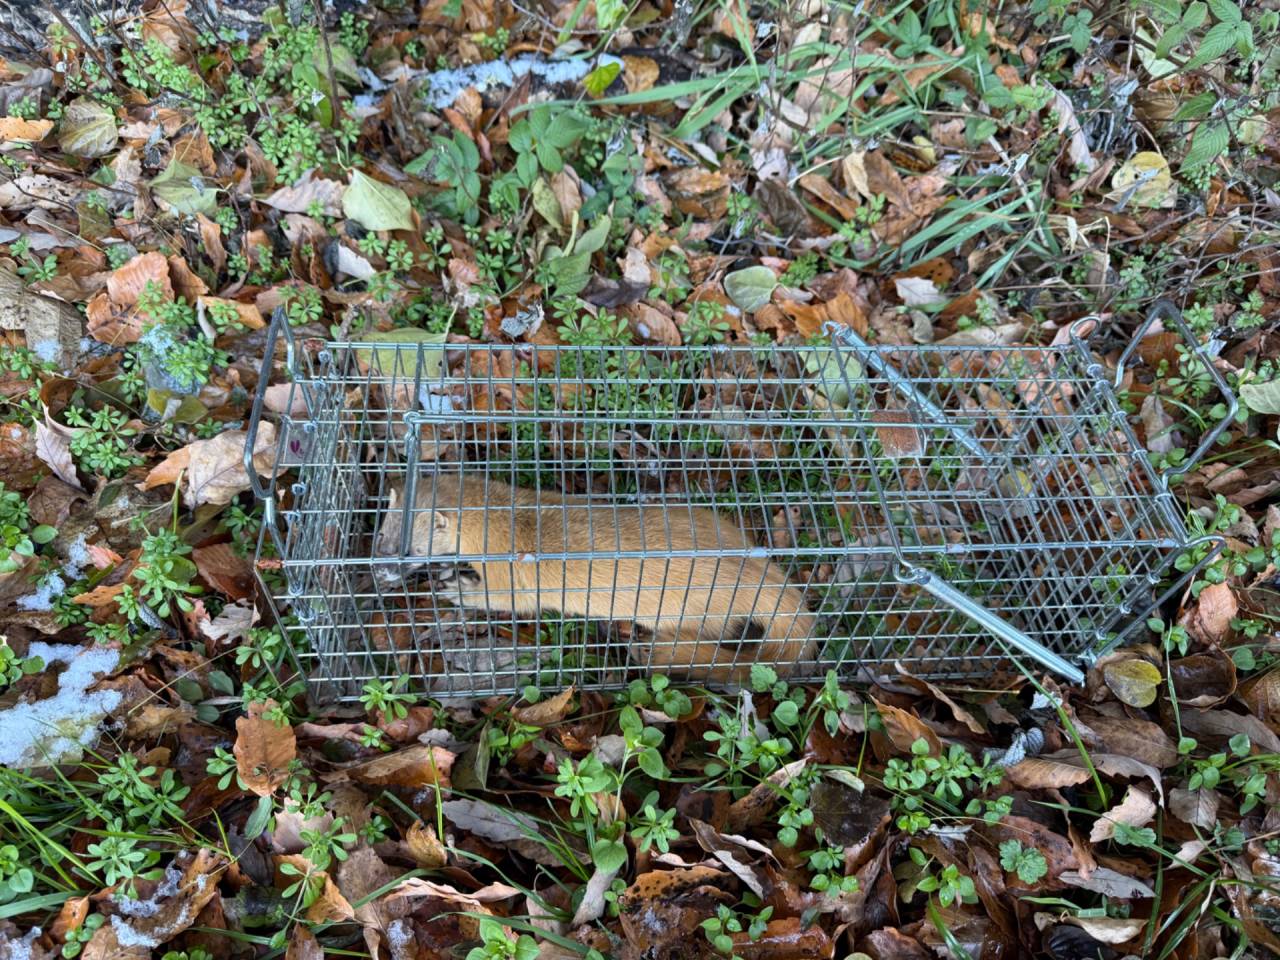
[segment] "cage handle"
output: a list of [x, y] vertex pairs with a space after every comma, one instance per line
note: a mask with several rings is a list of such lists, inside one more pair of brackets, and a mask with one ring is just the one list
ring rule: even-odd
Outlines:
[[265, 503], [268, 511], [274, 514], [274, 496], [272, 490], [261, 481], [254, 464], [254, 450], [264, 407], [266, 390], [270, 379], [276, 345], [283, 331], [286, 341], [288, 368], [293, 369], [295, 342], [283, 307], [277, 307], [273, 312], [266, 339], [264, 356], [250, 413], [243, 458], [253, 494]]
[[1162, 298], [1156, 302], [1128, 345], [1119, 358], [1114, 384], [1118, 389], [1123, 379], [1127, 365], [1148, 331], [1157, 319], [1171, 322], [1209, 373], [1217, 389], [1227, 404], [1227, 412], [1203, 437], [1198, 447], [1177, 466], [1167, 468], [1159, 474], [1160, 483], [1167, 489], [1171, 480], [1190, 471], [1214, 445], [1236, 416], [1238, 409], [1238, 400], [1213, 362], [1214, 358], [1186, 324], [1181, 313], [1173, 302]]
[[900, 583], [917, 585], [943, 603], [961, 613], [1013, 648], [1076, 685], [1084, 684], [1085, 675], [1082, 669], [1037, 641], [957, 588], [948, 581], [923, 568], [904, 563], [897, 576]]

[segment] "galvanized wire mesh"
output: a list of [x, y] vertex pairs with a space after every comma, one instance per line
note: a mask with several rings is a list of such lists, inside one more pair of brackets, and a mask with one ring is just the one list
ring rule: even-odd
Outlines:
[[[608, 688], [652, 669], [714, 683], [741, 682], [753, 662], [765, 662], [796, 680], [823, 678], [828, 669], [866, 677], [901, 668], [919, 676], [977, 679], [999, 667], [1008, 653], [1005, 639], [922, 582], [934, 578], [1050, 653], [1078, 664], [1114, 644], [1152, 609], [1189, 537], [1178, 510], [1082, 341], [1051, 347], [928, 346], [851, 349], [838, 338], [829, 345], [784, 347], [561, 347], [405, 344], [289, 344], [293, 395], [280, 418], [271, 517], [259, 548], [278, 613], [295, 636], [301, 665], [320, 698], [353, 698], [370, 679], [410, 676], [418, 689], [440, 696], [509, 693], [525, 686]], [[428, 542], [435, 523], [472, 532], [467, 541]], [[802, 593], [810, 620], [785, 605], [780, 577]]]

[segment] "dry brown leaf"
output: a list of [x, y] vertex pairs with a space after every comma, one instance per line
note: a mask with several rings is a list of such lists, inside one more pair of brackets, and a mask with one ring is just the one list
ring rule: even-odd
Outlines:
[[884, 455], [893, 460], [921, 456], [925, 449], [923, 432], [914, 424], [916, 418], [907, 411], [878, 410], [872, 413], [871, 418], [876, 425], [875, 431]]
[[1096, 843], [1112, 838], [1117, 824], [1124, 824], [1131, 827], [1143, 827], [1155, 816], [1156, 807], [1149, 794], [1142, 788], [1131, 786], [1126, 792], [1122, 802], [1105, 813], [1094, 822], [1089, 836], [1090, 842]]
[[227, 306], [233, 308], [238, 316], [238, 322], [247, 328], [252, 330], [261, 329], [267, 325], [257, 304], [210, 296], [200, 296], [197, 301], [199, 315], [202, 319], [209, 307], [220, 306]]
[[94, 296], [86, 303], [87, 333], [98, 342], [117, 346], [137, 342], [143, 334], [141, 319], [133, 309], [114, 307], [105, 289]]
[[905, 710], [871, 698], [884, 722], [886, 734], [896, 750], [904, 754], [910, 754], [914, 742], [919, 739], [923, 739], [928, 743], [930, 756], [939, 756], [942, 752], [941, 741], [933, 730], [917, 717]]
[[1099, 714], [1088, 716], [1084, 721], [1101, 739], [1104, 752], [1130, 756], [1161, 769], [1173, 766], [1179, 762], [1175, 743], [1163, 729], [1155, 722], [1129, 717], [1119, 718]]
[[546, 727], [561, 722], [570, 711], [575, 687], [571, 686], [555, 696], [526, 707], [516, 708], [511, 711], [514, 719], [523, 724], [538, 727]]
[[1093, 917], [1082, 917], [1075, 916], [1067, 918], [1069, 922], [1078, 926], [1096, 941], [1114, 945], [1124, 943], [1134, 938], [1141, 932], [1147, 921], [1143, 918]]
[[1205, 587], [1199, 594], [1197, 609], [1189, 625], [1193, 634], [1208, 643], [1218, 643], [1224, 638], [1230, 629], [1231, 621], [1238, 615], [1239, 605], [1230, 583], [1216, 583]]
[[806, 304], [788, 300], [781, 301], [778, 306], [794, 323], [798, 334], [807, 338], [824, 334], [823, 325], [828, 322], [836, 322], [850, 327], [860, 335], [865, 335], [869, 328], [869, 321], [865, 311], [856, 299], [843, 290], [834, 298], [824, 303]]
[[214, 589], [226, 595], [234, 602], [253, 596], [255, 585], [252, 568], [248, 559], [237, 553], [229, 543], [220, 543], [196, 547], [192, 552], [191, 557], [201, 577]]
[[62, 432], [53, 429], [45, 423], [36, 423], [36, 454], [53, 472], [58, 479], [77, 489], [82, 489], [72, 457], [69, 438]]
[[405, 844], [410, 854], [419, 867], [432, 870], [444, 867], [448, 861], [448, 854], [444, 845], [436, 834], [435, 828], [420, 821], [413, 821], [405, 837]]
[[309, 213], [313, 206], [318, 204], [325, 216], [341, 216], [342, 210], [341, 201], [346, 188], [345, 184], [338, 181], [318, 177], [313, 174], [306, 179], [289, 186], [279, 188], [261, 202], [282, 212], [301, 213]]
[[1241, 686], [1241, 696], [1254, 717], [1274, 728], [1280, 729], [1280, 667], [1275, 667]]
[[449, 776], [455, 757], [453, 753], [440, 746], [418, 744], [374, 759], [344, 770], [346, 776], [359, 782], [379, 786], [392, 786], [413, 788], [438, 785], [447, 787], [450, 783]]
[[227, 261], [227, 254], [222, 241], [222, 233], [221, 226], [204, 215], [197, 213], [196, 219], [204, 251], [208, 256], [216, 274], [220, 274], [225, 268]]
[[[1012, 782], [1027, 789], [1058, 788], [1083, 783], [1091, 777], [1078, 750], [1069, 748], [1053, 753], [1027, 759], [1008, 768], [1007, 774]], [[1134, 778], [1147, 777], [1156, 789], [1160, 804], [1164, 802], [1163, 787], [1159, 769], [1132, 757], [1106, 753], [1090, 753], [1090, 759], [1096, 769], [1111, 776]]]
[[275, 705], [273, 701], [250, 703], [248, 715], [236, 719], [237, 736], [233, 749], [237, 762], [238, 773], [248, 789], [260, 796], [268, 796], [288, 778], [292, 761], [296, 758], [296, 739], [293, 729], [287, 722], [279, 725], [264, 716], [265, 711]]
[[809, 762], [807, 758], [802, 758], [785, 765], [772, 773], [766, 780], [754, 786], [746, 796], [738, 799], [731, 804], [726, 818], [726, 828], [732, 831], [739, 832], [763, 822], [777, 801], [779, 794], [779, 787], [785, 786], [806, 767]]
[[107, 292], [112, 304], [118, 307], [132, 307], [136, 305], [139, 297], [149, 283], [154, 283], [167, 299], [173, 299], [175, 291], [170, 280], [169, 264], [164, 255], [155, 251], [136, 256], [111, 273], [107, 280]]
[[1201, 787], [1194, 790], [1179, 788], [1171, 789], [1169, 795], [1169, 811], [1184, 822], [1211, 831], [1217, 822], [1219, 805], [1221, 798], [1217, 791]]
[[294, 923], [285, 954], [285, 960], [324, 960], [324, 951], [315, 935], [305, 923]]
[[682, 342], [681, 334], [673, 319], [662, 311], [646, 303], [640, 302], [618, 306], [618, 313], [625, 318], [634, 334], [642, 341], [670, 346], [679, 346]]
[[[212, 438], [196, 441], [177, 451], [151, 471], [144, 482], [143, 490], [174, 480], [164, 479], [179, 469], [185, 454], [186, 467], [184, 499], [188, 506], [194, 507], [206, 503], [225, 504], [252, 486], [242, 458], [247, 437], [245, 430], [225, 431]], [[276, 431], [273, 423], [265, 421], [260, 424], [254, 451], [254, 466], [260, 474], [269, 475], [274, 464]]]
[[51, 131], [55, 123], [51, 120], [29, 120], [13, 116], [0, 117], [0, 141], [22, 141], [33, 142], [41, 140]]
[[656, 83], [660, 75], [660, 69], [658, 63], [650, 57], [630, 55], [622, 56], [623, 63], [622, 80], [628, 92], [633, 93], [641, 92], [652, 88]]
[[204, 280], [194, 273], [182, 257], [176, 255], [168, 257], [169, 276], [176, 295], [182, 298], [189, 304], [194, 304], [202, 296], [208, 293], [208, 287]]

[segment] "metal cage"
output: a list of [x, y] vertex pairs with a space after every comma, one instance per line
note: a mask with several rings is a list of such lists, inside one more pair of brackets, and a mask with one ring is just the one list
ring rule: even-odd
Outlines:
[[[1219, 537], [1190, 538], [1167, 482], [1210, 448], [1230, 414], [1176, 470], [1156, 470], [1117, 402], [1116, 387], [1139, 340], [1157, 318], [1181, 331], [1235, 414], [1228, 387], [1172, 306], [1160, 304], [1125, 350], [1113, 378], [1091, 354], [1082, 320], [1063, 343], [1036, 347], [871, 346], [845, 327], [829, 326], [829, 343], [791, 346], [615, 347], [296, 341], [280, 314], [273, 319], [246, 447], [246, 464], [266, 509], [256, 565], [279, 622], [293, 633], [300, 667], [318, 700], [354, 699], [368, 680], [411, 677], [417, 690], [436, 696], [510, 694], [530, 684], [608, 689], [652, 669], [710, 684], [740, 683], [753, 662], [767, 663], [794, 680], [820, 680], [829, 669], [866, 679], [902, 668], [918, 676], [979, 680], [1012, 654], [1079, 683], [1083, 667], [1118, 643], [1223, 547]], [[276, 345], [283, 338], [292, 386], [276, 422], [274, 468], [264, 484], [252, 464]], [[771, 641], [788, 610], [791, 630], [785, 643]]]

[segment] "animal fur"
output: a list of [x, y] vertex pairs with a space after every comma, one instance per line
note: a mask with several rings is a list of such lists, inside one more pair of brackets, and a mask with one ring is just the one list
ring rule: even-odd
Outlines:
[[[688, 506], [594, 504], [589, 511], [586, 498], [518, 488], [473, 474], [422, 475], [417, 482], [411, 545], [412, 555], [450, 564], [454, 572], [438, 585], [451, 601], [465, 608], [513, 612], [522, 616], [553, 609], [571, 617], [632, 622], [642, 629], [632, 644], [633, 654], [652, 668], [675, 670], [690, 677], [718, 682], [744, 683], [755, 660], [769, 661], [783, 675], [814, 654], [816, 621], [806, 608], [803, 592], [788, 583], [779, 567], [762, 558], [707, 556], [718, 549], [745, 550], [757, 547], [740, 529], [711, 509]], [[402, 491], [392, 489], [388, 511], [376, 537], [375, 552], [384, 558], [400, 555]], [[645, 558], [538, 559], [539, 555], [591, 551], [643, 551]], [[404, 565], [383, 565], [378, 574], [385, 579], [406, 574]], [[667, 551], [700, 551], [695, 557], [664, 557]]]

